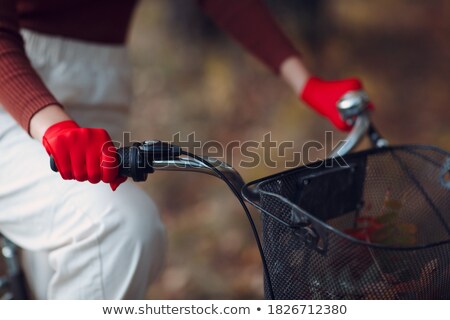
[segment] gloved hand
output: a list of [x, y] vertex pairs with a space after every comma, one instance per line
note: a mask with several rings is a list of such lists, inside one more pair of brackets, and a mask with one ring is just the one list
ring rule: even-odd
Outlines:
[[109, 183], [113, 191], [127, 179], [118, 175], [118, 161], [116, 157], [116, 150], [108, 133], [104, 129], [90, 128], [80, 128], [74, 121], [66, 120], [55, 124], [48, 128], [43, 137], [43, 144], [48, 154], [52, 156], [63, 179], [67, 180], [74, 179], [78, 181], [88, 181], [95, 184], [101, 181]]
[[[358, 79], [354, 78], [332, 81], [326, 81], [316, 77], [311, 77], [307, 82], [299, 97], [319, 113], [326, 117], [339, 129], [345, 131], [349, 131], [351, 128], [341, 117], [337, 107], [337, 103], [343, 95], [350, 91], [355, 91], [363, 89], [362, 83]], [[368, 108], [373, 109], [373, 105], [369, 102]]]

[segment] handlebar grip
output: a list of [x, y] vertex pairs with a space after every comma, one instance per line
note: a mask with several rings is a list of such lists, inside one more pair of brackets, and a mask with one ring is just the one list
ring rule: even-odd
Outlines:
[[[148, 173], [152, 173], [153, 169], [149, 166], [142, 167], [142, 158], [137, 147], [133, 146], [134, 147], [129, 147], [119, 148], [117, 151], [117, 155], [119, 162], [119, 175], [122, 176], [131, 177], [136, 181], [145, 181]], [[52, 171], [58, 172], [57, 166], [53, 156], [50, 156], [50, 166]]]
[[134, 181], [145, 181], [148, 173], [152, 173], [153, 169], [149, 160], [145, 155], [140, 152], [140, 151], [137, 145], [129, 147], [125, 147], [117, 149], [117, 155], [119, 163], [119, 175], [133, 178]]
[[120, 165], [119, 170], [119, 175], [130, 177], [135, 181], [146, 181], [148, 174], [154, 173], [153, 163], [156, 159], [157, 161], [166, 160], [172, 160], [177, 159], [182, 153], [181, 147], [156, 140], [149, 140], [141, 143], [136, 143], [129, 147], [125, 147], [117, 149], [117, 154]]
[[131, 176], [130, 173], [131, 164], [130, 157], [130, 147], [125, 147], [117, 149], [117, 155], [119, 163], [119, 175], [122, 176]]
[[[154, 173], [153, 162], [155, 160], [170, 160], [177, 159], [182, 154], [182, 150], [180, 147], [159, 141], [146, 141], [142, 143], [135, 143], [133, 146], [120, 148], [117, 149], [118, 173], [120, 176], [131, 177], [135, 181], [146, 181], [148, 174]], [[53, 156], [50, 156], [50, 167], [55, 172], [59, 172]]]
[[52, 171], [57, 172], [58, 172], [58, 167], [57, 169], [56, 163], [53, 157], [54, 156], [50, 156], [50, 166], [52, 170]]
[[[136, 181], [145, 181], [148, 173], [154, 172], [152, 168], [148, 166], [143, 170], [141, 170], [145, 168], [141, 168], [139, 163], [140, 157], [138, 148], [134, 146], [130, 147], [119, 148], [117, 151], [117, 155], [119, 162], [119, 175], [133, 178]], [[50, 166], [52, 171], [58, 172], [57, 166], [53, 156], [50, 156]]]

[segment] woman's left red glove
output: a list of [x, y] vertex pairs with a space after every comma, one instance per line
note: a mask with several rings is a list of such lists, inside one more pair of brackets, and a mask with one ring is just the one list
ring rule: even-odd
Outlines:
[[88, 181], [95, 184], [101, 181], [109, 184], [114, 191], [126, 178], [118, 175], [118, 170], [119, 164], [116, 155], [116, 149], [113, 144], [109, 135], [106, 130], [97, 128], [80, 128], [74, 121], [66, 120], [55, 124], [48, 128], [45, 133], [42, 142], [48, 154], [52, 156], [63, 179], [68, 180], [73, 179], [79, 181]]
[[[337, 107], [337, 103], [347, 92], [362, 90], [363, 86], [360, 80], [356, 78], [352, 78], [332, 81], [328, 81], [315, 77], [311, 77], [307, 82], [304, 88], [300, 94], [300, 98], [320, 114], [328, 118], [333, 125], [339, 129], [344, 131], [348, 131], [352, 128], [342, 118]], [[373, 109], [373, 105], [370, 101], [368, 105], [369, 109]]]

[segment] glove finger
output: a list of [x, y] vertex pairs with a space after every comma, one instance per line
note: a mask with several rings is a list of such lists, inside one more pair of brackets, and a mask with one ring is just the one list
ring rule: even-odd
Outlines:
[[69, 155], [68, 157], [67, 155], [66, 159], [60, 159], [60, 157], [54, 157], [56, 165], [61, 176], [64, 180], [73, 180], [74, 178], [71, 167], [71, 163]]
[[108, 183], [115, 181], [118, 175], [118, 162], [116, 153], [116, 149], [110, 140], [109, 142], [104, 143], [101, 149], [101, 178], [103, 182]]
[[348, 78], [350, 79], [343, 80], [348, 87], [348, 90], [359, 90], [363, 88], [362, 82], [359, 79], [355, 78]]
[[51, 144], [44, 136], [43, 140], [43, 144], [46, 151], [49, 156], [52, 156], [61, 177], [66, 180], [71, 179], [71, 177], [69, 177], [67, 168], [62, 164], [68, 161], [63, 161], [64, 157], [62, 153], [60, 152], [57, 156], [56, 154], [51, 146]]
[[78, 181], [82, 182], [87, 180], [88, 178], [87, 170], [86, 165], [86, 154], [77, 152], [79, 153], [72, 153], [70, 159], [71, 157], [71, 163], [73, 178]]
[[110, 186], [113, 192], [114, 191], [118, 188], [118, 186], [127, 180], [127, 177], [121, 176], [119, 176], [116, 180], [110, 183]]
[[[70, 180], [74, 179], [71, 160], [70, 153], [66, 148], [66, 146], [58, 140], [53, 143], [54, 148], [50, 148], [50, 152], [54, 159], [56, 165], [61, 176], [65, 180]], [[57, 152], [52, 151], [57, 149]]]
[[91, 153], [89, 153], [86, 158], [87, 179], [90, 183], [95, 184], [100, 183], [102, 174], [100, 164], [100, 159], [98, 156], [94, 155]]

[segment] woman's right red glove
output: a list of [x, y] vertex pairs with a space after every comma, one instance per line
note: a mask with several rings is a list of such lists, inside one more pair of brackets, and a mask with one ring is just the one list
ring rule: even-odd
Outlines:
[[110, 184], [113, 191], [127, 179], [118, 175], [118, 161], [116, 157], [116, 150], [107, 131], [103, 129], [93, 128], [81, 128], [73, 121], [70, 120], [57, 123], [48, 128], [45, 133], [43, 139], [43, 144], [48, 154], [53, 157], [57, 167], [63, 179], [68, 180], [73, 179], [79, 181], [88, 181], [95, 184], [101, 181]]

